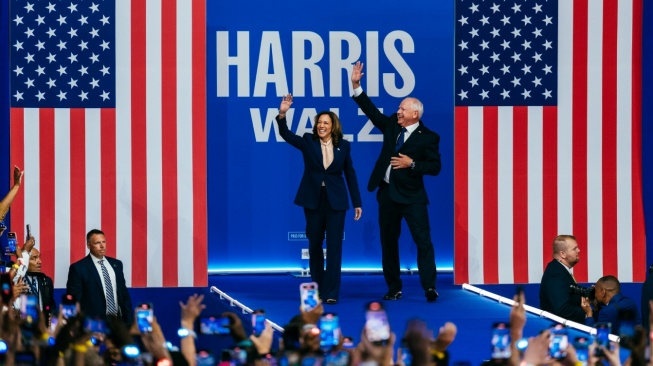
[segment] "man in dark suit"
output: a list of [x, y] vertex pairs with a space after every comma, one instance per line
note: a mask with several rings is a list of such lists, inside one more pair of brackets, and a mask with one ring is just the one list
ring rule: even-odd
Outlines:
[[70, 265], [66, 288], [68, 293], [74, 296], [79, 302], [81, 311], [87, 316], [98, 318], [105, 318], [109, 315], [117, 315], [126, 324], [131, 324], [133, 320], [133, 310], [130, 296], [125, 282], [122, 261], [105, 256], [106, 250], [106, 241], [104, 233], [96, 228], [86, 233], [87, 246], [90, 252], [86, 257]]
[[371, 192], [378, 188], [377, 199], [379, 206], [379, 221], [383, 271], [388, 290], [383, 299], [388, 300], [396, 300], [402, 297], [402, 283], [400, 275], [399, 247], [398, 242], [401, 229], [401, 220], [405, 219], [417, 248], [417, 258], [420, 280], [428, 302], [437, 301], [438, 294], [436, 290], [436, 269], [434, 251], [430, 233], [430, 225], [427, 207], [429, 202], [423, 180], [424, 175], [438, 175], [441, 168], [439, 148], [439, 135], [427, 128], [420, 119], [423, 112], [423, 104], [415, 98], [405, 98], [401, 103], [397, 112], [390, 116], [382, 114], [363, 91], [360, 84], [363, 66], [360, 61], [354, 65], [351, 79], [354, 92], [354, 100], [369, 119], [383, 134], [383, 144], [369, 181], [367, 189]]
[[41, 265], [40, 251], [34, 247], [30, 253], [29, 263], [26, 275], [24, 278], [24, 282], [28, 287], [29, 293], [37, 296], [39, 301], [40, 307], [47, 319], [46, 324], [49, 324], [50, 315], [57, 312], [56, 304], [54, 298], [54, 293], [53, 280], [42, 272]]
[[572, 269], [579, 261], [579, 255], [580, 251], [575, 237], [570, 235], [559, 235], [554, 239], [553, 246], [553, 259], [547, 266], [542, 276], [540, 290], [540, 308], [545, 311], [572, 321], [584, 324], [586, 315], [581, 306], [581, 296], [570, 292], [570, 285], [575, 285], [576, 282], [573, 276]]

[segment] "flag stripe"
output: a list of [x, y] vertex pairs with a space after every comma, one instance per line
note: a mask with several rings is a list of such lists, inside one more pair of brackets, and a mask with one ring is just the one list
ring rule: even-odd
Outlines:
[[63, 120], [58, 121], [58, 123], [69, 124], [70, 142], [68, 146], [63, 145], [61, 148], [69, 147], [70, 168], [71, 192], [75, 193], [70, 195], [71, 202], [70, 221], [71, 238], [80, 238], [70, 243], [70, 264], [82, 258], [86, 255], [86, 248], [80, 245], [85, 242], [85, 237], [87, 230], [86, 220], [87, 204], [86, 196], [87, 191], [86, 156], [86, 127], [84, 111], [79, 109], [70, 109]]
[[633, 221], [631, 216], [633, 203], [632, 186], [630, 182], [633, 178], [632, 163], [632, 154], [630, 147], [633, 126], [632, 115], [630, 110], [632, 105], [632, 79], [628, 77], [618, 78], [617, 70], [621, 70], [625, 75], [632, 75], [632, 27], [633, 21], [632, 2], [623, 2], [618, 4], [615, 15], [616, 26], [615, 31], [615, 73], [614, 77], [615, 93], [614, 97], [615, 105], [615, 175], [614, 179], [615, 189], [615, 209], [619, 213], [613, 218], [616, 226], [613, 245], [618, 257], [615, 258], [614, 270], [618, 278], [624, 278], [633, 269], [629, 269], [633, 252]]
[[[161, 21], [162, 13], [161, 3], [150, 1], [146, 3], [146, 11], [144, 16], [148, 29], [146, 35], [146, 51], [148, 56], [145, 71], [147, 75], [146, 82], [145, 100], [146, 104], [147, 127], [145, 136], [146, 140], [146, 170], [148, 177], [159, 177], [155, 179], [148, 179], [146, 184], [147, 196], [147, 240], [144, 244], [151, 241], [163, 244], [162, 231], [162, 182], [167, 178], [162, 176], [162, 164], [161, 157], [162, 145], [161, 141], [162, 131], [162, 92], [167, 92], [162, 89], [162, 25]], [[162, 286], [162, 253], [163, 247], [152, 248], [148, 246], [147, 257], [147, 283], [153, 286]]]
[[616, 161], [618, 154], [616, 140], [617, 132], [616, 128], [617, 120], [617, 84], [616, 79], [617, 59], [617, 17], [618, 13], [617, 0], [604, 0], [603, 23], [603, 73], [602, 77], [603, 85], [603, 97], [602, 106], [603, 124], [602, 128], [603, 132], [602, 157], [603, 168], [606, 172], [603, 176], [602, 186], [603, 216], [603, 273], [617, 274], [617, 258], [618, 254], [616, 249], [617, 237], [616, 233], [617, 225], [617, 181], [616, 177], [617, 169]]
[[528, 164], [530, 156], [521, 152], [528, 151], [529, 141], [528, 111], [527, 107], [514, 107], [513, 124], [513, 140], [506, 144], [500, 143], [501, 148], [513, 147], [511, 151], [513, 157], [512, 166], [513, 172], [512, 176], [514, 196], [504, 205], [510, 205], [514, 206], [513, 214], [514, 220], [514, 230], [512, 234], [514, 249], [514, 253], [520, 253], [520, 256], [510, 256], [513, 258], [512, 265], [514, 269], [514, 278], [506, 279], [500, 282], [527, 282], [529, 261], [523, 258], [529, 258], [529, 247], [523, 245], [523, 242], [518, 238], [530, 238], [529, 231], [529, 211]]
[[146, 127], [147, 115], [146, 87], [147, 83], [146, 62], [148, 55], [146, 48], [146, 35], [147, 31], [145, 15], [146, 11], [144, 0], [132, 1], [131, 16], [131, 92], [131, 134], [132, 152], [131, 156], [132, 162], [132, 198], [132, 250], [131, 257], [137, 259], [132, 264], [132, 286], [143, 287], [147, 285], [147, 266], [139, 259], [148, 258], [148, 236], [147, 207], [148, 201], [147, 180], [150, 173], [147, 169], [146, 135], [147, 131]]
[[[53, 179], [55, 170], [54, 151], [55, 153], [54, 138], [54, 109], [48, 108], [41, 108], [39, 115], [40, 122], [39, 127], [40, 140], [39, 143], [39, 173], [41, 178], [39, 195], [40, 201], [40, 213], [39, 222], [41, 238], [43, 242], [55, 236], [54, 223], [55, 215], [55, 200], [54, 183]], [[50, 245], [45, 246], [41, 246], [41, 252], [44, 258], [55, 258], [54, 248]], [[42, 262], [42, 270], [46, 273], [52, 273], [54, 270], [54, 264], [53, 259]], [[42, 177], [49, 177], [44, 181]]]
[[[504, 204], [498, 206], [497, 219], [497, 238], [508, 238], [513, 236], [514, 228], [514, 224], [513, 219], [514, 215], [513, 196], [513, 173], [514, 161], [512, 148], [514, 136], [513, 132], [514, 128], [512, 119], [513, 119], [514, 108], [502, 106], [498, 108], [498, 135], [497, 158], [498, 176], [502, 178], [504, 183], [497, 186], [497, 194], [498, 202], [503, 202]], [[498, 240], [497, 245], [498, 248], [497, 253], [498, 257], [509, 258], [514, 258], [513, 245], [507, 240]], [[498, 266], [498, 277], [499, 281], [510, 281], [514, 276], [519, 267], [507, 266]]]
[[[115, 24], [117, 40], [126, 40], [122, 42], [116, 42], [116, 71], [120, 70], [120, 77], [116, 77], [116, 144], [115, 148], [116, 154], [116, 170], [117, 202], [115, 207], [116, 213], [116, 234], [115, 238], [116, 256], [123, 261], [123, 270], [127, 281], [134, 286], [133, 271], [134, 263], [139, 263], [142, 269], [142, 259], [131, 260], [135, 245], [133, 231], [135, 218], [133, 214], [134, 203], [132, 197], [134, 176], [132, 160], [133, 150], [132, 146], [134, 138], [132, 131], [132, 120], [138, 110], [138, 105], [143, 101], [138, 99], [132, 101], [132, 89], [131, 85], [135, 77], [132, 71], [132, 49], [136, 49], [132, 35], [132, 6], [125, 6], [120, 8], [121, 16], [117, 16]], [[137, 106], [132, 110], [132, 102]], [[142, 171], [137, 174], [140, 180]]]
[[[192, 146], [193, 136], [193, 73], [193, 26], [193, 8], [182, 1], [177, 1], [177, 39], [176, 43], [177, 71], [176, 75], [177, 89], [181, 92], [177, 93], [177, 113], [176, 128], [178, 137], [177, 142], [176, 160], [177, 164], [177, 181], [176, 186], [177, 192], [179, 217], [174, 219], [178, 221], [176, 245], [177, 260], [175, 268], [185, 268], [187, 263], [192, 263], [194, 258], [193, 237], [193, 228], [190, 221], [185, 218], [193, 216], [194, 195], [188, 184], [186, 177], [193, 177], [193, 157], [192, 150], [182, 148], [186, 146]], [[186, 283], [193, 282], [193, 271], [177, 270], [176, 275], [179, 282]]]
[[489, 281], [494, 283], [498, 281], [498, 268], [497, 264], [498, 256], [497, 224], [498, 202], [497, 194], [498, 182], [498, 177], [497, 173], [498, 165], [498, 107], [485, 107], [483, 110], [483, 138], [484, 142], [483, 149], [484, 162], [483, 167], [483, 194], [484, 198], [483, 213], [483, 219], [484, 223], [483, 238], [484, 277]]
[[545, 157], [542, 162], [543, 172], [543, 183], [542, 187], [543, 203], [543, 209], [542, 213], [543, 221], [542, 237], [538, 239], [533, 239], [534, 245], [541, 244], [541, 267], [534, 266], [529, 273], [529, 279], [536, 278], [540, 272], [540, 268], [544, 268], [551, 257], [553, 239], [558, 233], [558, 176], [559, 172], [558, 167], [558, 149], [553, 147], [559, 146], [558, 137], [557, 108], [544, 106], [543, 109], [543, 116], [542, 139], [543, 139], [542, 154]]
[[[479, 283], [483, 282], [484, 267], [485, 263], [484, 258], [484, 225], [486, 225], [483, 215], [485, 211], [483, 205], [484, 192], [483, 188], [484, 142], [484, 132], [483, 107], [470, 107], [468, 113], [468, 119], [461, 123], [467, 123], [468, 139], [467, 143], [468, 149], [467, 153], [468, 175], [468, 200], [470, 204], [468, 207], [474, 207], [476, 210], [469, 210], [467, 225], [467, 229], [469, 232], [469, 261], [468, 265], [470, 270], [470, 283]], [[472, 206], [472, 202], [476, 203], [479, 206]]]
[[[192, 55], [193, 69], [192, 84], [193, 106], [192, 127], [194, 144], [192, 162], [194, 175], [193, 184], [193, 241], [193, 253], [196, 263], [193, 267], [194, 283], [198, 286], [208, 286], [207, 268], [208, 264], [207, 229], [207, 188], [206, 183], [207, 179], [206, 138], [206, 94], [207, 90], [206, 83], [206, 3], [202, 1], [192, 1], [193, 17], [193, 46]], [[185, 246], [188, 243], [179, 243]]]
[[454, 250], [454, 267], [456, 270], [454, 273], [456, 283], [469, 283], [469, 264], [467, 259], [472, 257], [469, 252], [468, 244], [470, 240], [467, 229], [469, 220], [468, 207], [469, 202], [468, 197], [468, 184], [469, 180], [468, 175], [468, 142], [467, 138], [468, 134], [468, 108], [464, 107], [455, 107], [454, 142], [454, 175], [455, 179], [454, 194], [455, 199], [454, 212], [455, 223], [454, 228], [454, 236], [457, 243], [465, 243], [462, 245], [455, 245]]
[[[642, 95], [642, 52], [641, 47], [632, 47], [632, 91], [631, 100], [632, 106], [631, 113], [633, 125], [632, 130], [632, 145], [631, 149], [632, 163], [632, 187], [633, 247], [632, 263], [633, 273], [633, 281], [643, 282], [646, 277], [646, 271], [640, 269], [647, 268], [646, 257], [646, 244], [644, 214], [642, 198], [642, 133], [641, 129], [642, 117], [642, 105], [641, 101]], [[642, 45], [642, 28], [643, 0], [634, 0], [632, 11], [632, 45]]]
[[[573, 37], [574, 41], [573, 52], [573, 66], [574, 70], [572, 90], [573, 96], [573, 123], [572, 128], [573, 144], [572, 153], [573, 165], [572, 182], [573, 216], [573, 234], [576, 236], [581, 253], [587, 253], [588, 230], [587, 189], [587, 82], [587, 52], [588, 48], [587, 41], [588, 32], [587, 28], [588, 18], [587, 10], [588, 6], [587, 0], [575, 0], [574, 5], [574, 14]], [[574, 268], [575, 279], [580, 282], [587, 282], [587, 261], [580, 261]]]
[[[85, 167], [86, 183], [82, 189], [85, 190], [86, 211], [83, 223], [85, 227], [94, 228], [101, 228], [102, 217], [101, 212], [103, 181], [101, 178], [101, 144], [99, 108], [88, 108], [83, 110], [79, 117], [81, 122], [84, 126], [84, 138], [85, 158], [83, 162]], [[83, 258], [85, 251], [84, 240], [76, 240], [74, 245], [75, 251], [80, 253], [79, 259]], [[84, 235], [76, 237], [85, 239]]]
[[526, 272], [523, 277], [514, 280], [517, 282], [523, 283], [528, 282], [530, 278], [539, 276], [542, 260], [542, 248], [544, 220], [543, 214], [544, 210], [544, 204], [543, 200], [544, 192], [543, 174], [544, 166], [544, 161], [550, 159], [549, 155], [544, 150], [543, 140], [546, 133], [544, 131], [544, 116], [543, 108], [553, 108], [551, 107], [529, 106], [524, 114], [522, 123], [527, 125], [527, 154], [528, 158], [527, 169], [527, 195], [526, 199], [528, 212], [526, 214], [528, 218], [527, 224], [528, 230], [527, 235], [523, 234], [515, 238], [527, 238], [528, 258]]
[[[602, 147], [603, 141], [603, 120], [601, 104], [603, 100], [603, 91], [604, 87], [603, 80], [603, 57], [604, 45], [602, 33], [603, 19], [603, 4], [599, 1], [588, 2], [587, 33], [594, 35], [587, 40], [587, 74], [592, 76], [587, 78], [587, 85], [582, 86], [587, 92], [586, 110], [587, 114], [587, 170], [587, 190], [585, 194], [587, 201], [587, 237], [582, 240], [588, 248], [580, 254], [586, 263], [601, 263], [604, 250], [603, 241], [603, 218], [602, 214], [604, 202], [602, 199], [603, 189], [602, 179], [605, 167], [603, 163]], [[602, 270], [602, 265], [588, 267], [588, 278], [595, 278]], [[590, 247], [589, 243], [596, 243]], [[579, 273], [576, 269], [575, 273]]]
[[[116, 157], [116, 113], [115, 109], [109, 108], [104, 108], [100, 110], [101, 136], [100, 146], [101, 150], [100, 159], [102, 176], [111, 177], [116, 177], [116, 168], [117, 164]], [[101, 226], [105, 233], [105, 237], [112, 238], [112, 242], [117, 237], [116, 226], [116, 208], [117, 202], [116, 179], [102, 179], [101, 184], [102, 189], [100, 210], [101, 214]], [[106, 250], [108, 256], [116, 257], [117, 253], [117, 249], [116, 245], [109, 245]]]
[[75, 228], [72, 224], [73, 216], [81, 214], [85, 217], [85, 201], [81, 200], [79, 205], [73, 205], [73, 199], [84, 195], [85, 189], [84, 182], [86, 178], [83, 165], [76, 171], [72, 169], [73, 163], [71, 157], [74, 148], [82, 147], [83, 140], [75, 140], [71, 133], [71, 109], [63, 108], [55, 108], [55, 133], [53, 137], [55, 142], [55, 148], [56, 174], [54, 178], [57, 216], [55, 222], [55, 239], [47, 241], [55, 251], [53, 258], [55, 268], [53, 274], [56, 288], [66, 284], [73, 245], [78, 248], [85, 245], [84, 227]]
[[166, 25], [162, 30], [162, 65], [161, 70], [162, 90], [162, 162], [162, 178], [162, 221], [163, 225], [162, 240], [163, 260], [167, 265], [163, 274], [163, 286], [177, 286], [178, 261], [177, 256], [178, 229], [177, 216], [178, 209], [177, 166], [177, 146], [176, 142], [177, 130], [177, 72], [177, 42], [176, 1], [162, 1], [162, 24]]

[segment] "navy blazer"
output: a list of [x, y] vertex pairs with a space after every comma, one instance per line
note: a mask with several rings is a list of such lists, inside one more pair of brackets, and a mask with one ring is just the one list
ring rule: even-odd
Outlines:
[[317, 209], [319, 201], [322, 182], [324, 182], [329, 202], [333, 210], [348, 210], [349, 206], [343, 175], [344, 174], [351, 199], [354, 207], [362, 207], [362, 203], [356, 175], [350, 153], [350, 142], [343, 139], [339, 141], [337, 146], [333, 145], [333, 161], [328, 168], [324, 168], [320, 139], [314, 139], [312, 133], [307, 133], [302, 137], [296, 135], [288, 129], [286, 118], [276, 117], [280, 135], [286, 142], [302, 151], [304, 163], [304, 172], [295, 198], [294, 203], [302, 207], [310, 209]]
[[581, 297], [575, 294], [571, 294], [569, 290], [570, 285], [576, 284], [576, 282], [565, 266], [554, 258], [547, 266], [542, 276], [540, 288], [540, 308], [553, 314], [584, 325], [586, 315], [584, 311], [581, 307]]
[[[81, 311], [87, 316], [95, 318], [106, 318], [106, 301], [104, 289], [102, 285], [102, 281], [90, 254], [82, 259], [70, 265], [66, 287], [67, 293], [72, 294], [80, 304]], [[105, 258], [111, 266], [115, 272], [116, 282], [117, 303], [120, 313], [119, 315], [125, 324], [131, 324], [133, 321], [133, 310], [130, 296], [125, 281], [122, 262], [119, 260], [105, 256]]]
[[[639, 309], [634, 301], [620, 293], [616, 293], [610, 300], [608, 304], [600, 308], [596, 321], [602, 323], [611, 323], [611, 334], [619, 334], [621, 323], [621, 316], [620, 312], [632, 312], [634, 317], [633, 321], [634, 325], [642, 325]], [[592, 316], [585, 319], [585, 325], [592, 327], [595, 327], [595, 320]]]
[[430, 130], [420, 121], [418, 126], [397, 152], [396, 148], [397, 140], [402, 128], [398, 123], [398, 119], [396, 113], [390, 116], [383, 115], [364, 92], [353, 99], [370, 120], [383, 134], [383, 145], [369, 180], [367, 189], [371, 192], [375, 190], [383, 180], [387, 169], [393, 156], [397, 157], [399, 153], [408, 156], [414, 160], [416, 166], [412, 169], [391, 169], [389, 190], [390, 198], [395, 202], [404, 204], [429, 203], [423, 180], [423, 175], [438, 175], [441, 169], [441, 162], [439, 150], [439, 144], [440, 138], [438, 134]]

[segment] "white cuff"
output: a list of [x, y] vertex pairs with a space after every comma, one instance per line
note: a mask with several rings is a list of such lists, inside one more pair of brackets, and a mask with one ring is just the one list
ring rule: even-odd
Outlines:
[[358, 97], [359, 96], [363, 93], [363, 89], [362, 86], [360, 86], [358, 87], [353, 90], [354, 94], [354, 97]]

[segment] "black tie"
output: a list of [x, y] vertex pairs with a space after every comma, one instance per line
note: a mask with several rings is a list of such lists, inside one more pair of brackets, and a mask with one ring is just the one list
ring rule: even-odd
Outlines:
[[402, 127], [401, 133], [399, 135], [396, 145], [396, 151], [397, 151], [401, 148], [404, 143], [405, 137], [404, 133], [408, 131], [407, 130], [405, 127]]
[[30, 276], [25, 278], [27, 279], [31, 290], [31, 294], [38, 295], [38, 293], [37, 278], [34, 276]]

